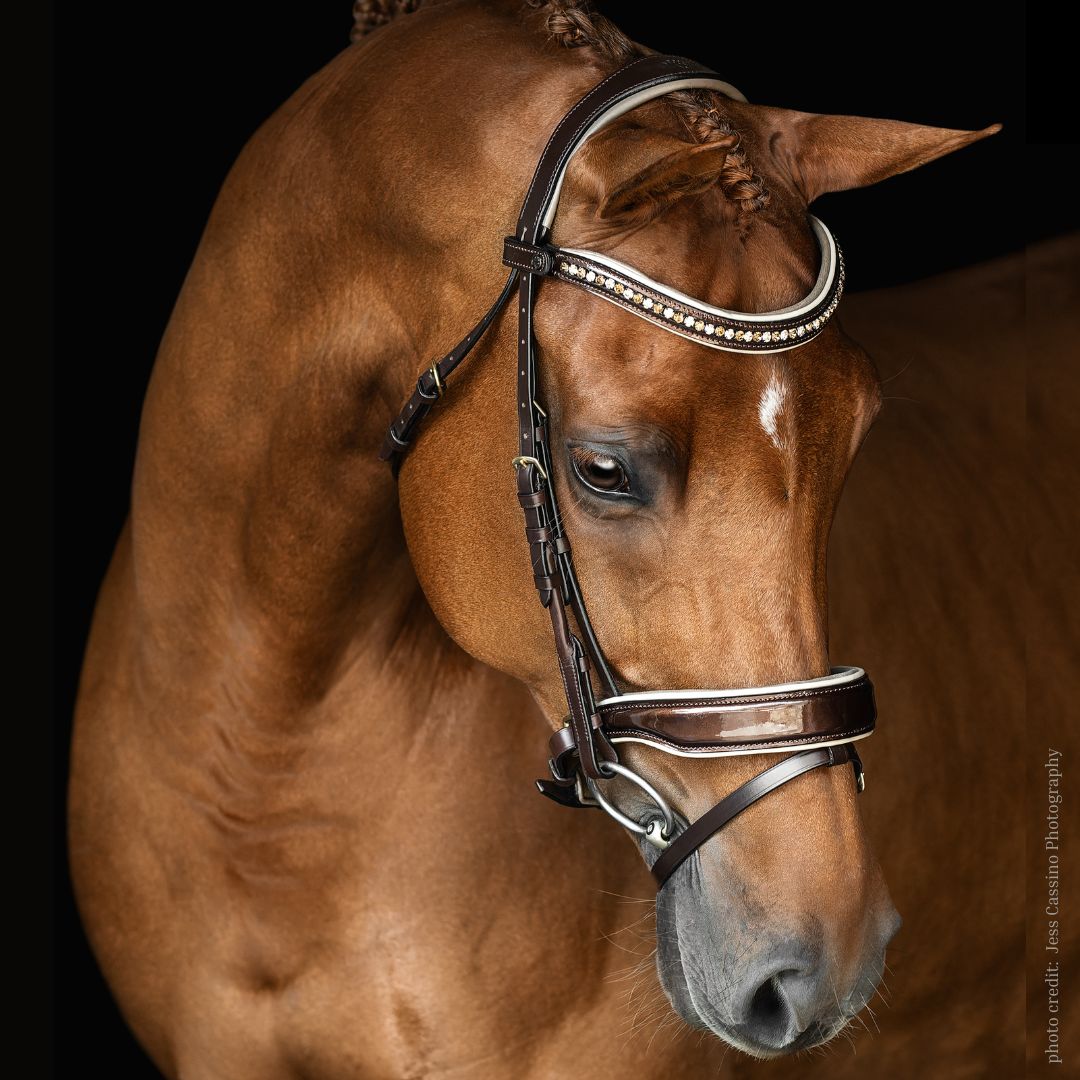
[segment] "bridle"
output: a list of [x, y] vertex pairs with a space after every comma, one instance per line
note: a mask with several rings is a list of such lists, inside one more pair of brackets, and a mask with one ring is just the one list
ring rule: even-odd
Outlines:
[[[744, 96], [708, 69], [685, 58], [654, 54], [629, 61], [590, 90], [559, 122], [544, 149], [524, 201], [515, 235], [504, 239], [503, 263], [512, 269], [499, 297], [464, 339], [420, 376], [415, 390], [390, 427], [379, 455], [397, 468], [420, 423], [443, 394], [447, 379], [484, 333], [518, 286], [518, 397], [519, 453], [513, 460], [536, 588], [550, 618], [568, 706], [567, 720], [549, 739], [551, 779], [536, 781], [541, 793], [568, 807], [597, 806], [661, 851], [651, 869], [660, 887], [699, 846], [756, 800], [810, 770], [852, 762], [858, 791], [864, 790], [862, 765], [853, 743], [873, 733], [876, 714], [872, 684], [861, 668], [834, 668], [829, 676], [765, 687], [721, 690], [683, 690], [621, 694], [590, 623], [556, 499], [546, 413], [537, 400], [537, 361], [532, 322], [537, 284], [543, 276], [569, 282], [667, 330], [711, 348], [734, 352], [775, 352], [801, 346], [818, 336], [839, 302], [844, 278], [842, 256], [829, 230], [812, 215], [810, 221], [821, 250], [820, 272], [810, 293], [799, 303], [768, 313], [735, 312], [717, 308], [650, 279], [625, 264], [593, 251], [555, 247], [547, 242], [568, 161], [587, 138], [636, 106], [677, 89], [709, 88], [743, 102]], [[654, 786], [619, 762], [617, 746], [634, 742], [677, 756], [710, 758], [791, 751], [790, 755], [746, 782], [697, 820], [684, 827]], [[657, 807], [644, 824], [623, 814], [605, 797], [600, 784], [619, 775], [637, 786]], [[596, 702], [590, 672], [594, 668], [606, 696]], [[579, 633], [571, 629], [568, 609]]]

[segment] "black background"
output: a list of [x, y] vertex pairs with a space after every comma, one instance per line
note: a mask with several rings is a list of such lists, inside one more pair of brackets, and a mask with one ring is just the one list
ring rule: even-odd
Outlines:
[[[57, 390], [58, 460], [56, 514], [58, 544], [56, 636], [56, 778], [53, 811], [62, 828], [67, 745], [77, 676], [94, 598], [126, 511], [140, 405], [158, 342], [219, 185], [246, 138], [307, 77], [347, 45], [351, 21], [349, 0], [300, 0], [268, 6], [188, 0], [184, 5], [113, 4], [69, 13], [58, 29], [58, 94], [61, 104], [57, 159]], [[863, 191], [824, 197], [814, 207], [843, 243], [852, 291], [891, 285], [1017, 250], [1027, 241], [1077, 227], [1076, 200], [1060, 198], [1076, 159], [1073, 127], [1058, 122], [1057, 69], [1036, 62], [1025, 120], [1025, 11], [1020, 3], [966, 17], [959, 4], [816, 5], [801, 16], [755, 5], [729, 18], [717, 3], [616, 4], [598, 4], [636, 41], [705, 62], [756, 102], [815, 112], [850, 113], [974, 130], [1000, 120], [1003, 132], [931, 165]], [[90, 1062], [110, 1076], [156, 1075], [125, 1029], [87, 949], [71, 902], [62, 837], [55, 846], [58, 1076], [81, 1075]], [[1051, 27], [1039, 30], [1033, 57], [1055, 44]]]

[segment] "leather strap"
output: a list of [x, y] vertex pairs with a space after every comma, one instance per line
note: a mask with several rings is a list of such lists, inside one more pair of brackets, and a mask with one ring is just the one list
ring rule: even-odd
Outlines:
[[672, 752], [689, 749], [698, 754], [722, 754], [855, 739], [873, 732], [876, 716], [874, 692], [869, 676], [864, 675], [849, 683], [775, 693], [747, 694], [729, 698], [666, 694], [661, 701], [645, 693], [602, 702], [598, 707], [606, 733], [614, 740], [644, 742]]
[[[859, 669], [848, 669], [860, 677], [837, 685], [834, 677], [818, 679], [777, 692], [755, 694], [740, 692], [735, 696], [717, 698], [667, 692], [662, 695], [634, 694], [598, 703], [594, 719], [608, 743], [617, 748], [620, 743], [637, 742], [676, 756], [699, 757], [741, 756], [834, 745], [857, 741], [873, 732], [877, 715], [872, 683]], [[549, 765], [555, 782], [567, 787], [573, 785], [577, 735], [573, 725], [564, 725], [549, 738]], [[566, 805], [592, 805], [592, 801], [580, 801], [581, 789], [575, 785], [572, 791], [554, 791], [551, 782], [544, 782], [541, 792]]]
[[[571, 156], [590, 133], [591, 126], [621, 101], [692, 74], [713, 74], [700, 64], [678, 57], [651, 55], [633, 60], [604, 79], [573, 106], [557, 125], [541, 155], [519, 216], [516, 235], [504, 241], [504, 261], [520, 274], [517, 397], [519, 456], [514, 460], [518, 471], [518, 498], [524, 512], [536, 587], [552, 621], [558, 664], [568, 704], [568, 721], [582, 773], [592, 779], [602, 779], [601, 760], [617, 761], [617, 755], [600, 728], [592, 693], [590, 655], [609, 688], [615, 685], [592, 628], [573, 566], [570, 544], [557, 511], [547, 439], [547, 416], [537, 399], [537, 366], [532, 317], [538, 279], [553, 270], [551, 258], [539, 244], [546, 234], [544, 219]], [[566, 609], [569, 605], [588, 648], [570, 630]]]
[[534, 244], [538, 243], [544, 231], [544, 217], [556, 192], [557, 185], [572, 155], [590, 133], [590, 126], [602, 115], [624, 100], [659, 86], [695, 75], [718, 77], [711, 69], [686, 58], [661, 54], [650, 54], [633, 60], [610, 74], [594, 87], [567, 112], [552, 133], [538, 163], [519, 216], [516, 238]]
[[571, 601], [571, 589], [565, 582], [572, 573], [571, 550], [554, 503], [554, 488], [549, 482], [550, 457], [546, 444], [546, 414], [535, 404], [536, 370], [532, 333], [532, 315], [536, 281], [531, 273], [523, 273], [519, 284], [518, 399], [520, 456], [516, 460], [519, 503], [523, 509], [535, 585], [542, 605], [548, 610], [552, 625], [558, 665], [569, 710], [568, 717], [584, 774], [595, 779], [602, 777], [600, 760], [618, 760], [614, 750], [603, 736], [596, 733], [599, 726], [589, 675], [590, 663], [580, 640], [571, 632], [566, 610]]
[[743, 784], [677, 836], [661, 854], [651, 868], [659, 888], [663, 886], [677, 868], [704, 843], [734, 818], [761, 798], [804, 773], [820, 767], [829, 767], [851, 761], [855, 769], [857, 786], [861, 789], [861, 762], [853, 746], [846, 745], [803, 751], [786, 758]]
[[820, 220], [810, 215], [809, 219], [822, 250], [819, 277], [811, 293], [800, 302], [779, 311], [755, 314], [717, 308], [658, 282], [608, 256], [579, 249], [565, 249], [545, 244], [531, 245], [509, 236], [504, 242], [503, 262], [522, 271], [550, 277], [575, 285], [663, 329], [707, 347], [729, 352], [782, 352], [808, 343], [824, 330], [839, 303], [846, 276], [842, 254], [832, 234]]
[[412, 440], [415, 430], [442, 395], [447, 378], [469, 353], [486, 331], [511, 294], [518, 276], [517, 270], [512, 270], [499, 296], [479, 321], [459, 343], [418, 378], [416, 388], [390, 425], [379, 454], [381, 460], [390, 461], [395, 471], [400, 465], [401, 458]]

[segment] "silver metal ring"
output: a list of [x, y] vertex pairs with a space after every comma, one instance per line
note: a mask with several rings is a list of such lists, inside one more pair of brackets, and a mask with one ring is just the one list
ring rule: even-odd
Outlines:
[[658, 831], [655, 827], [655, 820], [644, 826], [625, 815], [604, 797], [593, 779], [586, 777], [586, 784], [601, 809], [625, 828], [644, 837], [655, 846], [662, 849], [667, 847], [675, 831], [675, 820], [673, 812], [661, 794], [650, 784], [640, 776], [622, 764], [605, 760], [600, 767], [623, 777], [637, 786], [651, 798], [664, 817], [664, 827]]

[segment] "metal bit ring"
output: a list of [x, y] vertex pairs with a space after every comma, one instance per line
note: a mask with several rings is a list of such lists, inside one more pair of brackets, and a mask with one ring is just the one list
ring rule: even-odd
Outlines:
[[618, 762], [604, 761], [601, 767], [623, 777], [637, 786], [651, 799], [663, 816], [664, 824], [662, 829], [655, 829], [655, 819], [647, 825], [642, 825], [624, 814], [602, 795], [596, 782], [590, 778], [585, 779], [590, 792], [601, 809], [625, 828], [637, 834], [644, 836], [647, 841], [662, 850], [668, 846], [675, 830], [675, 820], [673, 812], [661, 794], [650, 784], [640, 776]]

